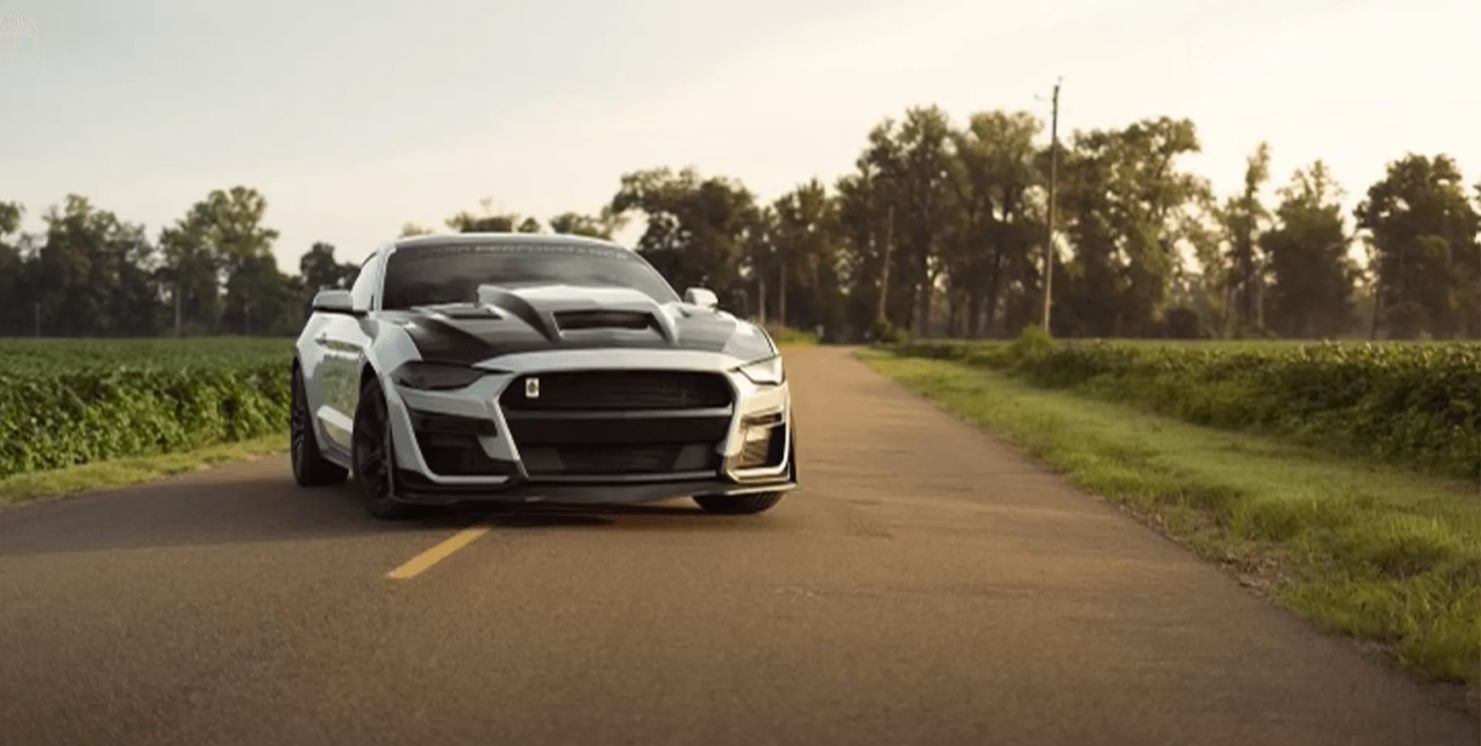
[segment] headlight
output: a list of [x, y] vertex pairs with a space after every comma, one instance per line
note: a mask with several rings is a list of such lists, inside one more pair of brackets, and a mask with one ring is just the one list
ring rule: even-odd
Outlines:
[[748, 364], [739, 368], [739, 371], [754, 383], [764, 385], [774, 385], [779, 384], [785, 380], [784, 368], [781, 356], [778, 355], [767, 359]]
[[411, 361], [400, 366], [393, 374], [393, 379], [400, 385], [415, 389], [432, 390], [446, 390], [466, 387], [485, 375], [487, 371], [463, 366], [416, 361]]

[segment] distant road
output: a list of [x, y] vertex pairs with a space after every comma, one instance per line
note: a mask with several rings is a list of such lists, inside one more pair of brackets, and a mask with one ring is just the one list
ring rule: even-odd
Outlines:
[[842, 350], [818, 349], [788, 354], [798, 404], [802, 490], [759, 518], [706, 517], [685, 500], [646, 508], [505, 514], [461, 512], [401, 526], [366, 518], [349, 488], [312, 491], [295, 488], [283, 457], [236, 464], [144, 486], [0, 512], [0, 744], [480, 744], [594, 743], [872, 744], [1477, 744], [1476, 720], [1340, 639], [1323, 636], [1165, 539], [868, 370]]

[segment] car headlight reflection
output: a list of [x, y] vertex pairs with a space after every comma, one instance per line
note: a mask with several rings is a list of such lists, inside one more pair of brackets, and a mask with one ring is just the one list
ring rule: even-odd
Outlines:
[[785, 373], [782, 359], [779, 355], [767, 359], [751, 363], [739, 368], [739, 371], [751, 381], [759, 385], [774, 385], [779, 384], [785, 380]]

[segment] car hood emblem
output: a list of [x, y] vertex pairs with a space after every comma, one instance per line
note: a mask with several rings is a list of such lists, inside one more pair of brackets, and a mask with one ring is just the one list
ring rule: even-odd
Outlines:
[[540, 382], [538, 377], [529, 377], [525, 379], [525, 396], [529, 399], [538, 399], [540, 395]]

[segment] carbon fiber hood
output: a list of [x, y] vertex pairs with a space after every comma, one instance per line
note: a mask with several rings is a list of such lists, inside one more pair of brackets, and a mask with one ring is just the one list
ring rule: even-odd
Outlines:
[[558, 285], [503, 287], [486, 285], [479, 288], [479, 302], [379, 312], [380, 321], [400, 326], [412, 339], [424, 360], [467, 365], [516, 353], [605, 348], [642, 349], [669, 349], [723, 353], [748, 362], [777, 354], [771, 339], [759, 327], [729, 314], [679, 302], [661, 304], [639, 291], [625, 288]]

